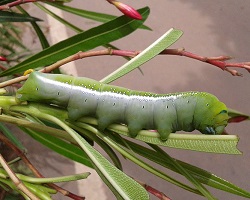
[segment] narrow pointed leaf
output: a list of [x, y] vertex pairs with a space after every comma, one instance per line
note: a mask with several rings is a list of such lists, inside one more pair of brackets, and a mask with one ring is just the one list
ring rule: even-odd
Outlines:
[[83, 164], [91, 168], [93, 168], [93, 166], [85, 152], [76, 146], [72, 144], [70, 144], [62, 140], [51, 135], [42, 133], [37, 131], [34, 131], [30, 129], [24, 128], [20, 128], [28, 134], [34, 139], [38, 141], [49, 148], [58, 153], [70, 159]]
[[[176, 160], [179, 164], [195, 177], [202, 183], [220, 190], [228, 192], [236, 195], [241, 196], [248, 198], [250, 198], [250, 193], [235, 185], [223, 179], [218, 176], [207, 171], [192, 165], [179, 160]], [[152, 161], [153, 162], [163, 166], [178, 173], [180, 172], [167, 160], [163, 157], [157, 152], [153, 150], [135, 143], [131, 141], [124, 139], [129, 147], [131, 149], [136, 153]], [[118, 139], [116, 142], [125, 147], [128, 148], [122, 141]]]
[[[170, 134], [167, 141], [162, 141], [159, 137], [159, 133], [155, 132], [143, 130], [136, 136], [136, 139], [149, 143], [174, 148], [190, 150], [205, 152], [215, 153], [234, 154], [242, 154], [237, 148], [237, 146], [239, 139], [236, 135], [207, 135], [185, 134], [173, 134], [175, 133]], [[119, 125], [111, 125], [108, 129], [118, 133], [129, 137], [129, 133], [127, 127]]]
[[[31, 24], [37, 35], [40, 41], [41, 45], [43, 49], [48, 48], [50, 46], [45, 36], [40, 28], [36, 22], [32, 21]], [[18, 9], [24, 14], [30, 17], [30, 15], [20, 6], [18, 6]]]
[[41, 21], [40, 19], [29, 16], [25, 16], [27, 15], [12, 12], [4, 11], [0, 11], [0, 23], [3, 22], [24, 22], [37, 21]]
[[121, 77], [135, 69], [139, 67], [157, 55], [162, 51], [170, 46], [174, 43], [182, 36], [183, 32], [179, 30], [175, 29], [172, 28], [158, 39], [152, 44], [135, 57], [106, 77], [100, 81], [104, 83], [109, 83]]
[[41, 4], [36, 2], [35, 4], [34, 2], [35, 5], [43, 11], [48, 14], [59, 22], [63, 24], [64, 26], [68, 27], [73, 30], [77, 33], [80, 33], [85, 31], [76, 26], [71, 23], [63, 18], [57, 15], [53, 12], [51, 11]]
[[[148, 194], [147, 193], [143, 187], [131, 178], [115, 167], [105, 158], [97, 151], [91, 146], [76, 132], [65, 127], [65, 126], [61, 126], [69, 133], [70, 133], [86, 153], [92, 161], [97, 171], [105, 181], [109, 182], [108, 186], [112, 186], [112, 190], [116, 196], [120, 199], [137, 200], [148, 200], [149, 198]], [[58, 125], [60, 124], [59, 122]]]
[[165, 158], [178, 172], [179, 173], [186, 177], [196, 188], [198, 190], [208, 199], [213, 200], [215, 200], [215, 197], [200, 183], [198, 179], [191, 174], [177, 161], [165, 152], [159, 147], [155, 145], [149, 144], [160, 156]]
[[25, 148], [22, 144], [9, 129], [2, 123], [0, 123], [0, 131], [14, 144], [20, 149], [24, 151], [25, 149]]
[[[48, 4], [52, 6], [56, 7], [60, 9], [76, 15], [89, 19], [100, 22], [105, 23], [109, 21], [113, 20], [118, 17], [116, 16], [102, 13], [94, 12], [92, 11], [75, 8], [56, 3], [50, 2], [45, 2]], [[144, 25], [143, 24], [140, 28], [142, 29], [151, 30], [150, 28]]]
[[135, 200], [149, 200], [148, 194], [144, 188], [138, 183], [130, 177], [128, 176], [113, 165], [88, 143], [84, 138], [58, 118], [48, 114], [41, 112], [38, 108], [31, 106], [12, 106], [11, 110], [19, 112], [23, 112], [28, 114], [54, 123], [60, 126], [71, 135], [88, 156], [92, 162], [94, 166], [104, 179], [104, 180], [109, 182], [108, 186], [112, 186], [112, 190], [116, 196], [120, 199]]
[[125, 16], [123, 16], [109, 22], [79, 34], [56, 44], [48, 48], [29, 58], [17, 65], [1, 73], [0, 76], [4, 76], [9, 75], [15, 73], [22, 72], [26, 70], [48, 65], [60, 60], [66, 57], [74, 54], [80, 51], [87, 51], [96, 47], [103, 45], [121, 38], [131, 33], [137, 29], [144, 21], [147, 17], [149, 13], [149, 8], [144, 8], [139, 10], [144, 20], [138, 20], [130, 19]]
[[[158, 132], [145, 130], [141, 130], [135, 138], [135, 139], [143, 141], [152, 144], [174, 148], [190, 150], [205, 152], [215, 153], [234, 154], [242, 154], [237, 148], [237, 146], [239, 139], [236, 135], [217, 135], [185, 134], [181, 134], [171, 133], [166, 141], [161, 140]], [[111, 131], [122, 135], [130, 137], [129, 132], [127, 126], [115, 124], [111, 124], [108, 128]], [[90, 117], [85, 117], [78, 120], [82, 122], [93, 125], [97, 125], [97, 119]]]

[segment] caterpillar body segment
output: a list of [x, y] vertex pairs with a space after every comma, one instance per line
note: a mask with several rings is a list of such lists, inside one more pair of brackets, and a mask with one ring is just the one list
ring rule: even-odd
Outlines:
[[49, 74], [45, 74], [38, 72], [32, 72], [22, 88], [17, 91], [16, 98], [21, 101], [28, 101], [41, 102], [51, 104], [55, 104], [64, 107], [68, 110], [69, 119], [74, 121], [85, 116], [93, 116], [97, 118], [99, 129], [103, 130], [113, 123], [122, 123], [127, 124], [131, 136], [135, 137], [141, 129], [154, 129], [158, 131], [162, 140], [166, 140], [170, 133], [182, 130], [188, 132], [190, 132], [196, 129], [205, 134], [221, 134], [227, 124], [228, 116], [227, 109], [224, 103], [220, 102], [214, 95], [203, 92], [185, 92], [165, 94], [157, 94], [132, 90], [116, 86], [104, 84], [88, 78], [82, 78], [65, 75]]

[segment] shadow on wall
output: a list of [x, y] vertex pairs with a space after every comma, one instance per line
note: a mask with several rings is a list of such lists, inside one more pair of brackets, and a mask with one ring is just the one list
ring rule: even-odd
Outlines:
[[[212, 2], [208, 1], [200, 1], [190, 0], [192, 1], [179, 0], [181, 3], [190, 5], [192, 10], [196, 10], [200, 11], [201, 15], [209, 18], [210, 22], [208, 26], [210, 33], [204, 36], [211, 40], [211, 36], [216, 46], [208, 43], [206, 47], [208, 55], [204, 56], [218, 56], [217, 51], [219, 50], [225, 55], [233, 56], [235, 59], [228, 61], [231, 62], [239, 62], [250, 61], [249, 50], [250, 43], [249, 36], [250, 29], [249, 22], [250, 17], [248, 13], [250, 5], [247, 1], [243, 0], [236, 1], [232, 0], [217, 0]], [[197, 68], [202, 69], [202, 79], [196, 76], [195, 78], [191, 71], [185, 85], [176, 84], [174, 87], [177, 91], [183, 91], [186, 89], [192, 88], [202, 90], [202, 87], [208, 91], [215, 94], [221, 99], [229, 104], [229, 106], [246, 112], [250, 114], [250, 109], [248, 108], [248, 104], [250, 97], [247, 85], [250, 85], [249, 73], [244, 70], [239, 70], [244, 76], [243, 78], [239, 77], [234, 77], [226, 72], [223, 72], [218, 68], [210, 66], [204, 63], [200, 63], [195, 61], [194, 64]], [[197, 27], [189, 27], [192, 31], [197, 32]], [[204, 33], [201, 29], [200, 34]], [[193, 45], [199, 45], [198, 43]]]
[[209, 17], [211, 20], [210, 28], [211, 34], [216, 36], [216, 41], [218, 44], [218, 48], [219, 48], [233, 56], [235, 56], [244, 60], [249, 59], [249, 57], [246, 50], [248, 49], [250, 43], [249, 39], [249, 35], [250, 29], [249, 22], [250, 16], [249, 18], [248, 12], [250, 8], [250, 5], [248, 1], [242, 0], [235, 1], [233, 0], [216, 0], [211, 2], [209, 1], [200, 1], [190, 0], [192, 1], [178, 0], [184, 4], [190, 4], [192, 9], [201, 11], [201, 15]]

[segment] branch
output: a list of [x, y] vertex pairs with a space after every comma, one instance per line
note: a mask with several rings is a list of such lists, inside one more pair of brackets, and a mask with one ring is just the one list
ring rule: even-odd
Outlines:
[[137, 180], [136, 180], [139, 184], [143, 186], [147, 191], [157, 197], [158, 199], [163, 200], [171, 200], [170, 198], [165, 195], [165, 194], [154, 188], [148, 185]]
[[[25, 164], [29, 167], [36, 177], [44, 178], [44, 177], [34, 166], [25, 155], [24, 152], [23, 152], [18, 148], [11, 142], [2, 134], [0, 132], [0, 141], [2, 141], [8, 146], [20, 157], [21, 157]], [[84, 200], [85, 198], [72, 193], [60, 187], [55, 184], [51, 183], [50, 183], [46, 185], [48, 185], [53, 188], [59, 192], [63, 195], [73, 199], [76, 200]]]
[[22, 182], [15, 174], [12, 170], [8, 165], [7, 163], [1, 154], [0, 155], [0, 163], [5, 170], [9, 176], [10, 178], [18, 189], [28, 196], [31, 200], [39, 200], [39, 198], [34, 195]]
[[[95, 51], [83, 52], [79, 52], [75, 54], [56, 62], [57, 63], [55, 63], [40, 70], [39, 71], [44, 73], [48, 73], [54, 70], [67, 63], [80, 59], [88, 57], [98, 56], [107, 55], [113, 55], [122, 56], [133, 57], [140, 53], [137, 51], [128, 51], [120, 50], [104, 49], [106, 50]], [[0, 88], [2, 88], [19, 82], [24, 81], [28, 78], [29, 74], [22, 76], [8, 80], [4, 82], [0, 83]]]
[[[249, 73], [250, 71], [250, 62], [234, 63], [224, 61], [229, 60], [232, 58], [229, 56], [207, 57], [202, 56], [189, 52], [185, 51], [182, 47], [182, 49], [167, 49], [161, 52], [160, 55], [172, 55], [183, 56], [213, 65], [223, 70], [228, 72], [234, 76], [242, 76], [242, 74], [241, 74], [235, 70], [231, 69], [228, 68], [230, 67], [241, 68], [246, 69]], [[51, 65], [40, 70], [39, 71], [44, 73], [48, 73], [54, 70], [67, 63], [83, 58], [96, 56], [111, 55], [129, 57], [134, 57], [138, 55], [141, 51], [134, 51], [120, 50], [107, 49], [103, 50], [95, 51], [83, 52], [79, 52], [75, 54], [61, 60]], [[0, 88], [2, 88], [13, 84], [18, 83], [27, 79], [29, 75], [25, 75], [0, 83]]]
[[202, 62], [208, 63], [217, 67], [223, 70], [228, 72], [234, 76], [242, 76], [242, 74], [241, 74], [235, 70], [231, 69], [229, 69], [229, 67], [233, 67], [246, 69], [249, 73], [250, 71], [250, 62], [235, 63], [229, 62], [224, 62], [233, 58], [229, 56], [207, 57], [202, 56], [189, 52], [185, 51], [185, 49], [167, 49], [162, 52], [161, 53], [161, 54], [172, 55], [184, 56], [190, 58], [201, 61]]
[[[47, 0], [17, 0], [12, 2], [11, 2], [4, 5], [2, 5], [0, 6], [0, 10], [8, 10], [12, 7], [27, 3], [41, 1], [45, 2], [43, 1], [49, 1]], [[52, 0], [51, 0], [52, 2], [54, 1]]]

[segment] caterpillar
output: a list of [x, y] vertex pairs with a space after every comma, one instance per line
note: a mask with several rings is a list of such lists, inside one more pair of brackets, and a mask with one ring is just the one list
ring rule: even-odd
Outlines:
[[127, 124], [129, 132], [131, 137], [135, 137], [141, 129], [152, 129], [157, 130], [160, 135], [161, 140], [167, 140], [170, 133], [182, 130], [188, 132], [195, 130], [199, 130], [202, 134], [221, 134], [227, 124], [228, 118], [227, 108], [224, 103], [220, 102], [214, 95], [204, 92], [184, 92], [165, 94], [156, 94], [148, 92], [137, 91], [112, 85], [104, 84], [88, 78], [73, 77], [68, 75], [46, 74], [39, 72], [32, 72], [27, 80], [21, 88], [16, 92], [16, 98], [20, 101], [31, 101], [52, 104], [66, 108], [68, 112], [69, 119], [74, 121], [85, 116], [93, 116], [97, 118], [98, 122], [98, 129], [103, 130], [113, 123], [122, 123]]

